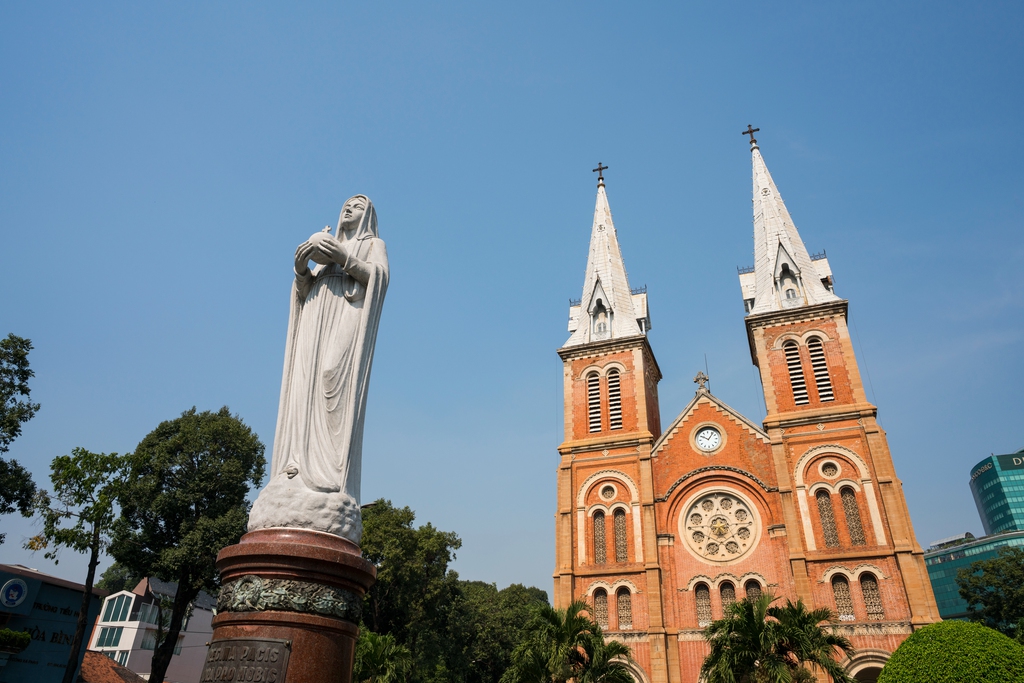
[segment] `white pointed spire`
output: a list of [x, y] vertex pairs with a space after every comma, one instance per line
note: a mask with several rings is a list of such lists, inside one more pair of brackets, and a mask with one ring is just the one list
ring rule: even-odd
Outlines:
[[630, 288], [609, 206], [603, 178], [599, 178], [596, 203], [583, 290], [580, 302], [571, 302], [569, 328], [572, 334], [565, 346], [574, 346], [595, 341], [644, 335], [651, 325], [647, 310], [646, 292], [632, 293]]
[[751, 136], [751, 145], [753, 172], [753, 207], [754, 271], [740, 274], [741, 285], [747, 304], [748, 313], [755, 314], [839, 300], [831, 290], [831, 274], [827, 261], [823, 258], [812, 260], [804, 245], [781, 196], [768, 170], [752, 133], [748, 131]]

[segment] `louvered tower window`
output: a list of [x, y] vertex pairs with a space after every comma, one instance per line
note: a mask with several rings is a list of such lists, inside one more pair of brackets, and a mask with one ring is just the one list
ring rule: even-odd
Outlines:
[[724, 611], [728, 606], [736, 601], [736, 593], [734, 585], [728, 582], [724, 582], [720, 587], [721, 599]]
[[600, 379], [598, 373], [594, 372], [588, 375], [587, 380], [588, 417], [589, 427], [589, 432], [593, 433], [601, 431], [601, 412]]
[[760, 584], [755, 580], [749, 580], [744, 586], [746, 594], [746, 597], [752, 600], [756, 600], [760, 598], [762, 594], [762, 589]]
[[710, 596], [710, 591], [707, 585], [702, 583], [695, 587], [696, 610], [697, 614], [698, 626], [705, 627], [711, 623], [712, 619]]
[[819, 490], [816, 495], [816, 499], [823, 533], [825, 541], [826, 547], [839, 547], [839, 541], [831, 496], [829, 492], [825, 490]]
[[822, 342], [819, 337], [811, 337], [807, 343], [819, 399], [822, 402], [835, 400], [832, 385], [829, 374]]
[[804, 405], [809, 403], [807, 388], [800, 359], [799, 348], [796, 342], [792, 341], [788, 341], [783, 346], [795, 403], [797, 405]]
[[610, 429], [614, 430], [622, 428], [622, 412], [621, 401], [620, 378], [618, 369], [611, 369], [607, 376], [609, 401], [609, 415]]
[[631, 595], [629, 589], [622, 587], [617, 592], [617, 608], [618, 630], [629, 630], [633, 628], [632, 620]]
[[607, 592], [603, 589], [599, 589], [594, 592], [594, 598], [595, 618], [599, 626], [603, 629], [608, 629], [608, 599]]
[[840, 493], [847, 525], [851, 539], [852, 545], [866, 545], [866, 541], [864, 533], [855, 492], [851, 487], [844, 487]]
[[855, 620], [852, 600], [849, 583], [845, 577], [841, 575], [837, 575], [832, 580], [832, 587], [838, 615], [840, 620], [845, 621], [851, 621]]
[[597, 511], [593, 517], [594, 545], [595, 562], [598, 564], [604, 564], [607, 562], [606, 543], [605, 516], [603, 512]]
[[863, 573], [860, 579], [861, 588], [867, 614], [869, 620], [883, 620], [885, 617], [884, 610], [877, 580], [873, 574], [867, 573]]
[[624, 510], [620, 508], [614, 511], [613, 516], [614, 531], [615, 561], [618, 563], [623, 563], [628, 561], [627, 552], [627, 535], [626, 514]]

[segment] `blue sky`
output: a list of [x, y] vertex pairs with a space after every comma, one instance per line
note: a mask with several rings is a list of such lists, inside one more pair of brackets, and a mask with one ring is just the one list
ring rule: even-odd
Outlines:
[[[0, 14], [0, 331], [32, 338], [33, 396], [43, 407], [10, 451], [45, 485], [49, 460], [76, 447], [129, 452], [150, 429], [193, 405], [206, 410], [228, 405], [272, 445], [283, 354], [292, 253], [309, 234], [335, 221], [344, 199], [360, 191], [374, 199], [392, 270], [371, 382], [364, 452], [364, 500], [385, 496], [465, 540], [455, 566], [464, 578], [552, 587], [556, 451], [561, 435], [561, 367], [555, 351], [566, 339], [567, 299], [580, 296], [595, 195], [594, 166], [606, 163], [608, 193], [632, 285], [649, 286], [653, 347], [665, 375], [659, 391], [664, 424], [693, 396], [691, 379], [707, 358], [715, 394], [757, 421], [764, 412], [745, 337], [736, 266], [752, 263], [749, 152], [740, 131], [752, 122], [769, 166], [810, 251], [827, 250], [840, 296], [848, 298], [854, 340], [871, 398], [878, 403], [921, 544], [981, 526], [968, 487], [969, 468], [985, 456], [1023, 448], [1024, 359], [1022, 92], [1024, 7], [1017, 3], [444, 3], [4, 4]], [[18, 548], [34, 526], [8, 515], [0, 558], [81, 580], [85, 563], [67, 554], [58, 566]]]

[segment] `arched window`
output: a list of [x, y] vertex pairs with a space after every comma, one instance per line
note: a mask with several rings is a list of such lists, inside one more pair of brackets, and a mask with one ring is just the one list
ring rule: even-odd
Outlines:
[[795, 403], [797, 405], [804, 405], [809, 403], [808, 393], [800, 358], [799, 347], [795, 341], [787, 341], [783, 346]]
[[629, 630], [633, 628], [632, 620], [631, 595], [628, 588], [623, 587], [617, 590], [617, 608], [618, 630]]
[[595, 306], [592, 312], [593, 336], [596, 339], [603, 339], [609, 337], [611, 318], [611, 314], [605, 306], [601, 299], [597, 299]]
[[832, 578], [832, 587], [838, 615], [840, 620], [845, 621], [854, 621], [854, 615], [853, 606], [849, 584], [845, 576], [837, 575]]
[[608, 599], [607, 592], [603, 589], [597, 589], [594, 593], [594, 598], [595, 620], [602, 629], [608, 629]]
[[620, 378], [619, 371], [613, 368], [609, 370], [607, 377], [609, 401], [609, 415], [610, 429], [614, 430], [622, 428], [622, 412], [621, 401]]
[[615, 562], [622, 563], [628, 561], [628, 555], [626, 515], [625, 510], [618, 508], [613, 513], [614, 534], [615, 556]]
[[593, 433], [601, 431], [601, 407], [600, 384], [600, 378], [597, 372], [592, 372], [587, 377], [587, 390], [588, 412], [589, 432]]
[[882, 620], [885, 618], [883, 605], [876, 577], [870, 573], [865, 573], [861, 575], [860, 581], [862, 594], [866, 609], [868, 620]]
[[736, 593], [734, 585], [729, 582], [725, 582], [720, 587], [721, 600], [723, 608], [723, 612], [728, 606], [736, 601]]
[[710, 624], [712, 620], [710, 597], [710, 590], [706, 584], [700, 583], [695, 588], [696, 607], [698, 626], [704, 627]]
[[829, 374], [822, 342], [820, 338], [816, 337], [810, 337], [807, 342], [812, 367], [819, 398], [822, 402], [835, 400], [832, 385]]
[[762, 593], [762, 587], [758, 581], [752, 579], [747, 581], [744, 586], [746, 595], [746, 597], [752, 600], [755, 600], [761, 597]]
[[594, 548], [595, 561], [598, 565], [607, 563], [606, 543], [605, 516], [603, 512], [597, 511], [593, 516]]
[[825, 541], [826, 547], [839, 547], [839, 541], [831, 496], [827, 490], [821, 489], [816, 494], [816, 498], [819, 514], [820, 521]]
[[863, 529], [855, 492], [852, 487], [843, 487], [840, 492], [846, 520], [852, 544], [855, 545], [866, 545], [866, 541]]
[[788, 300], [798, 299], [798, 284], [795, 275], [791, 270], [788, 263], [782, 263], [779, 282], [780, 289], [784, 292], [784, 297]]

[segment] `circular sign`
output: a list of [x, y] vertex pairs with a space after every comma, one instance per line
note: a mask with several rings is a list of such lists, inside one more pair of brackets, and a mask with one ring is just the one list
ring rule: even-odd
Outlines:
[[26, 598], [28, 594], [28, 586], [23, 580], [16, 578], [6, 582], [0, 590], [0, 602], [4, 607], [11, 608], [19, 606]]

